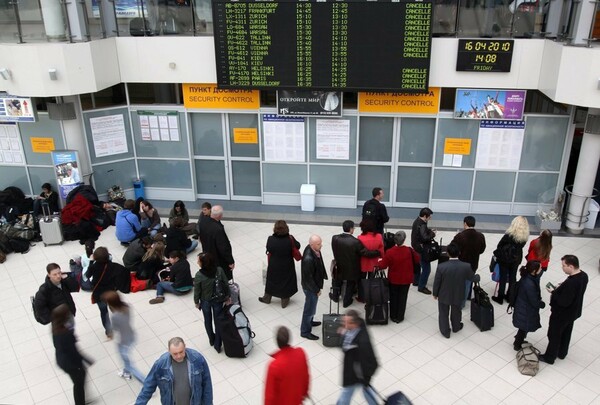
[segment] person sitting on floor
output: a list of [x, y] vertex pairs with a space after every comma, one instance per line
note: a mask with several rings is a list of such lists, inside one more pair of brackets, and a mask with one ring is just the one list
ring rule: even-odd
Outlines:
[[152, 205], [149, 201], [144, 200], [140, 204], [140, 221], [143, 228], [146, 228], [151, 237], [153, 237], [157, 234], [161, 227], [161, 220], [159, 215], [156, 209]]
[[164, 293], [169, 292], [179, 296], [189, 292], [193, 287], [193, 282], [189, 262], [187, 261], [185, 253], [181, 251], [172, 251], [169, 256], [170, 270], [169, 276], [157, 284], [156, 293], [156, 297], [149, 301], [150, 304], [157, 304], [165, 302]]
[[123, 265], [131, 272], [137, 271], [138, 266], [142, 263], [143, 258], [147, 251], [151, 248], [153, 241], [148, 235], [140, 239], [137, 239], [130, 243], [127, 249], [122, 258]]
[[59, 197], [57, 192], [53, 191], [50, 183], [44, 183], [41, 188], [42, 188], [42, 192], [33, 202], [33, 213], [35, 217], [39, 216], [42, 212], [42, 204], [47, 203], [51, 214], [56, 212], [60, 212], [59, 203]]
[[115, 224], [116, 230], [115, 234], [118, 240], [123, 244], [127, 244], [142, 235], [143, 229], [137, 216], [131, 211], [134, 208], [135, 202], [129, 199], [125, 201], [123, 210], [117, 212]]
[[173, 227], [173, 220], [176, 218], [182, 218], [183, 222], [182, 230], [189, 236], [197, 234], [196, 229], [196, 222], [189, 222], [189, 215], [184, 203], [180, 199], [174, 203], [174, 206], [171, 210], [169, 216], [169, 225]]
[[158, 273], [166, 267], [165, 262], [165, 257], [164, 253], [165, 249], [165, 244], [160, 241], [156, 241], [150, 247], [143, 257], [141, 264], [137, 267], [136, 276], [139, 280], [150, 280], [154, 283], [159, 283]]
[[169, 256], [170, 252], [179, 250], [184, 251], [188, 254], [194, 250], [195, 250], [198, 245], [198, 240], [192, 240], [188, 239], [185, 233], [182, 229], [183, 223], [183, 218], [177, 217], [173, 219], [171, 227], [167, 230], [166, 235], [166, 244], [165, 255]]

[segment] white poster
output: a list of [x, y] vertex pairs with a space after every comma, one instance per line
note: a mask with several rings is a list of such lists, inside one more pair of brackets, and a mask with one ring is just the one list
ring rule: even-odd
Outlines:
[[318, 119], [316, 121], [316, 159], [322, 159], [349, 160], [350, 138], [350, 120]]
[[23, 153], [19, 139], [19, 134], [17, 125], [0, 125], [0, 151], [1, 161], [5, 163], [20, 164], [24, 163], [24, 158]]
[[263, 132], [265, 155], [265, 161], [272, 162], [305, 162], [305, 122], [304, 118], [298, 117], [280, 117], [276, 115], [263, 115]]
[[477, 153], [476, 157], [475, 168], [480, 169], [489, 169], [518, 170], [519, 168], [525, 128], [525, 121], [482, 120], [480, 124], [477, 146]]
[[90, 120], [90, 124], [95, 153], [96, 157], [101, 157], [114, 155], [128, 152], [124, 119], [122, 114], [92, 118]]
[[178, 112], [168, 111], [137, 111], [141, 130], [141, 139], [144, 141], [180, 141], [181, 137], [179, 132], [178, 117]]

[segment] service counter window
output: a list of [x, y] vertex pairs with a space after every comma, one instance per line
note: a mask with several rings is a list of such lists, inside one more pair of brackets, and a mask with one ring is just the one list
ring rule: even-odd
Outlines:
[[262, 169], [263, 177], [263, 192], [292, 193], [298, 193], [302, 184], [307, 183], [307, 169], [305, 164], [285, 164], [263, 163]]
[[486, 171], [477, 171], [475, 177], [475, 183], [474, 187], [473, 200], [480, 201], [507, 202], [511, 202], [513, 196], [516, 173], [512, 172]]
[[431, 163], [433, 156], [433, 149], [435, 134], [435, 119], [413, 118], [403, 118], [401, 122], [400, 141], [400, 145], [398, 157], [398, 162], [409, 163]]
[[224, 156], [223, 133], [222, 114], [218, 113], [189, 113], [192, 131], [192, 136], [193, 154], [196, 156]]
[[226, 177], [225, 166], [223, 160], [206, 160], [194, 159], [194, 167], [196, 175], [196, 189], [198, 194], [211, 195], [227, 195], [226, 182]]
[[534, 117], [528, 116], [526, 122], [524, 139], [520, 165], [520, 170], [560, 171], [560, 169], [569, 121], [569, 117]]
[[190, 165], [188, 160], [161, 160], [137, 159], [140, 174], [140, 178], [144, 179], [146, 187], [175, 188], [180, 189], [192, 189]]
[[452, 170], [436, 169], [434, 173], [432, 199], [449, 200], [471, 200], [471, 191], [474, 171], [470, 170]]
[[396, 194], [396, 202], [418, 203], [427, 204], [429, 200], [430, 181], [432, 169], [429, 167], [398, 167], [397, 171]]

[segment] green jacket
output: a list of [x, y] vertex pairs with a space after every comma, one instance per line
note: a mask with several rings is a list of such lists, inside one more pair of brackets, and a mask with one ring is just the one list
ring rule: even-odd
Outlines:
[[[215, 278], [210, 278], [204, 274], [199, 270], [195, 275], [193, 283], [194, 287], [194, 303], [197, 304], [201, 301], [204, 300], [208, 301], [212, 298], [215, 281]], [[228, 280], [225, 274], [223, 269], [221, 267], [217, 267], [216, 277], [228, 284]]]

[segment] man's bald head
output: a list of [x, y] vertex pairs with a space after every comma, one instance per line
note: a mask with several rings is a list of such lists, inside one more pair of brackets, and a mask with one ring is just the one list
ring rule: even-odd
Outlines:
[[311, 248], [315, 251], [320, 251], [322, 246], [322, 240], [320, 236], [316, 235], [311, 235], [309, 239], [309, 244]]
[[219, 220], [222, 218], [223, 214], [223, 207], [219, 205], [216, 205], [211, 208], [211, 212], [210, 214], [211, 218], [216, 219], [214, 220]]

